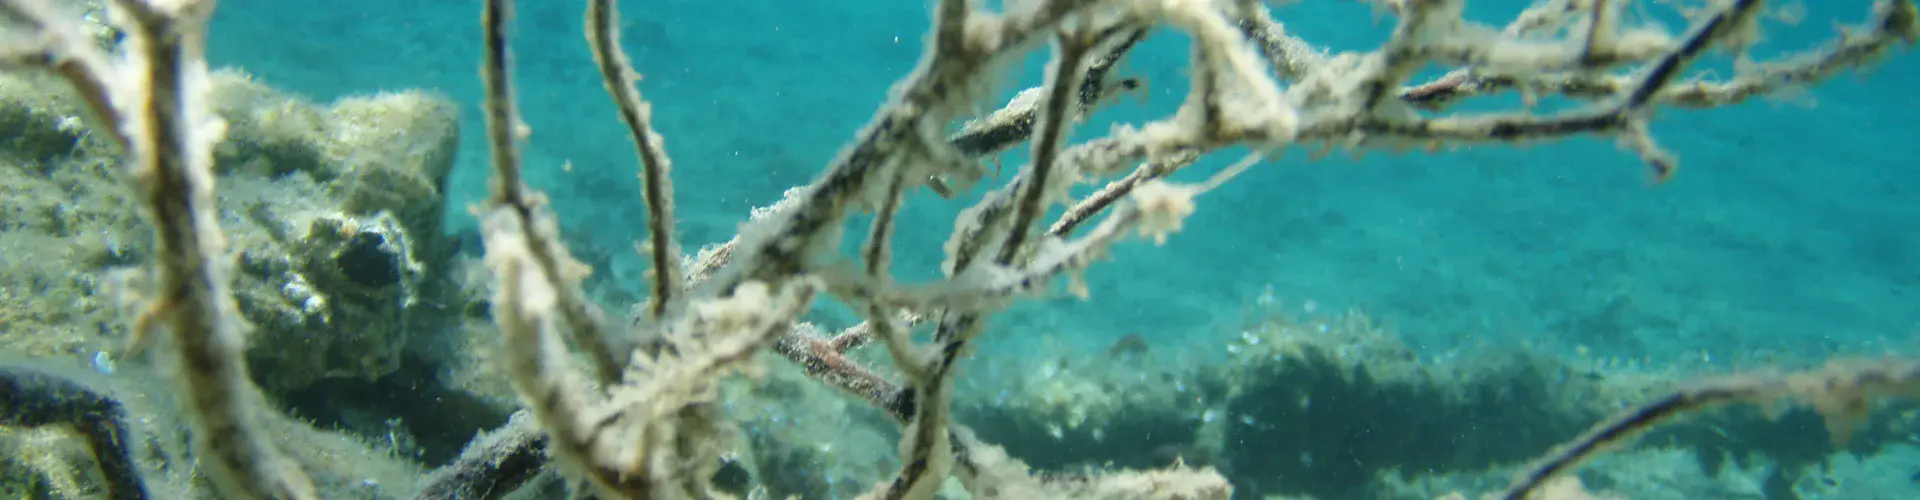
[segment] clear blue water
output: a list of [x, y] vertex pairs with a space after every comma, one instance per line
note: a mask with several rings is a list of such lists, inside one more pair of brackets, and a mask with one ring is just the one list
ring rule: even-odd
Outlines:
[[[1174, 345], [1235, 317], [1268, 288], [1282, 305], [1357, 308], [1388, 322], [1424, 352], [1519, 339], [1565, 343], [1627, 358], [1700, 356], [1739, 360], [1769, 351], [1912, 352], [1920, 322], [1920, 236], [1913, 154], [1920, 136], [1920, 60], [1900, 51], [1870, 78], [1843, 77], [1805, 92], [1707, 112], [1664, 110], [1654, 130], [1684, 164], [1675, 181], [1651, 187], [1636, 157], [1599, 138], [1527, 147], [1483, 146], [1437, 155], [1381, 155], [1310, 162], [1298, 153], [1275, 159], [1203, 201], [1189, 228], [1164, 247], [1132, 245], [1089, 274], [1096, 301], [1050, 300], [1001, 320], [1001, 329], [1028, 332], [988, 338], [990, 351], [1046, 334], [1099, 346], [1129, 332]], [[928, 19], [921, 2], [725, 1], [626, 1], [626, 39], [675, 161], [682, 242], [693, 246], [724, 240], [749, 211], [813, 176], [876, 108], [886, 88], [912, 66]], [[318, 101], [386, 89], [433, 88], [463, 103], [465, 130], [479, 131], [475, 2], [444, 0], [337, 0], [328, 2], [223, 1], [213, 32], [212, 59]], [[580, 32], [581, 14], [571, 2], [523, 2], [518, 27], [519, 80], [526, 119], [535, 132], [528, 148], [529, 181], [552, 195], [570, 231], [622, 256], [644, 232], [634, 154], [597, 81]], [[1184, 91], [1183, 40], [1163, 32], [1134, 54], [1125, 71], [1151, 84], [1145, 103], [1121, 102], [1081, 129], [1101, 133], [1109, 122], [1136, 122], [1164, 114]], [[1276, 12], [1294, 34], [1337, 50], [1377, 44], [1390, 26], [1346, 2], [1305, 2]], [[902, 224], [903, 271], [930, 273], [957, 206], [925, 196]], [[1773, 25], [1758, 55], [1809, 48], [1831, 37], [1833, 22], [1861, 20], [1865, 2], [1816, 2], [1797, 25]], [[450, 228], [473, 227], [463, 207], [484, 193], [485, 157], [478, 133], [468, 133], [450, 189]], [[1512, 15], [1525, 1], [1475, 1], [1470, 16], [1491, 21]], [[642, 261], [623, 258], [612, 274], [622, 287], [641, 290]], [[1014, 90], [1038, 83], [1037, 63], [1022, 75]]]
[[[1340, 156], [1313, 162], [1298, 152], [1277, 156], [1204, 199], [1186, 229], [1164, 246], [1130, 243], [1087, 274], [1094, 301], [1054, 298], [1030, 302], [997, 319], [982, 348], [988, 355], [1015, 356], [1060, 348], [1098, 350], [1134, 333], [1159, 348], [1219, 351], [1252, 307], [1324, 314], [1353, 309], [1386, 323], [1424, 358], [1444, 358], [1490, 346], [1528, 344], [1554, 351], [1628, 360], [1642, 367], [1749, 368], [1774, 361], [1801, 364], [1836, 355], [1920, 353], [1920, 174], [1920, 93], [1920, 58], [1900, 48], [1866, 79], [1849, 74], [1812, 88], [1709, 111], [1662, 110], [1653, 131], [1683, 164], [1675, 180], [1654, 186], [1639, 159], [1602, 137], [1527, 146], [1480, 146], [1435, 154]], [[691, 247], [728, 239], [749, 212], [814, 177], [878, 107], [886, 89], [915, 63], [928, 16], [920, 2], [730, 1], [625, 1], [626, 41], [675, 165], [680, 240]], [[244, 69], [276, 87], [320, 101], [383, 90], [433, 88], [463, 104], [464, 147], [450, 187], [449, 227], [471, 232], [475, 221], [461, 208], [483, 197], [487, 172], [478, 105], [478, 2], [462, 0], [229, 1], [222, 4], [213, 32], [212, 62]], [[640, 296], [646, 264], [629, 250], [646, 233], [633, 148], [607, 101], [585, 47], [578, 2], [521, 2], [516, 45], [522, 108], [534, 133], [527, 147], [528, 181], [550, 194], [570, 234], [616, 259], [601, 277]], [[1083, 138], [1169, 113], [1185, 93], [1185, 39], [1161, 32], [1133, 53], [1123, 73], [1149, 82], [1145, 95], [1106, 108], [1079, 130]], [[1353, 2], [1312, 1], [1275, 10], [1293, 34], [1335, 50], [1365, 49], [1381, 42], [1390, 26]], [[910, 200], [896, 248], [903, 274], [932, 277], [956, 211], [972, 198], [948, 202], [923, 193]], [[1764, 57], [1811, 48], [1832, 38], [1834, 22], [1857, 23], [1868, 1], [1813, 2], [1797, 24], [1773, 23], [1755, 54]], [[1510, 17], [1528, 1], [1471, 1], [1469, 17], [1493, 22]], [[1009, 92], [1039, 83], [1042, 52], [1005, 87]], [[1726, 77], [1735, 64], [1715, 55], [1700, 67]], [[1017, 151], [1005, 157], [1009, 170], [1025, 160]], [[1514, 106], [1518, 99], [1494, 100], [1487, 106]], [[828, 321], [853, 319], [826, 309]]]

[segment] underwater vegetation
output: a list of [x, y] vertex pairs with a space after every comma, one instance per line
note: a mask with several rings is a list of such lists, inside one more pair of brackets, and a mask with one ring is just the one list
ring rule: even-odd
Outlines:
[[[1678, 174], [1679, 162], [1649, 129], [1659, 109], [1729, 107], [1875, 65], [1920, 38], [1920, 10], [1912, 0], [1858, 1], [1867, 18], [1824, 44], [1715, 75], [1691, 67], [1713, 50], [1745, 55], [1773, 11], [1761, 0], [1692, 1], [1675, 30], [1632, 15], [1645, 1], [1539, 0], [1498, 26], [1467, 19], [1463, 0], [1369, 1], [1394, 24], [1390, 37], [1367, 51], [1329, 52], [1287, 32], [1283, 7], [1250, 0], [935, 0], [920, 61], [815, 179], [754, 213], [732, 239], [686, 252], [676, 238], [672, 159], [624, 46], [614, 0], [586, 1], [587, 48], [640, 161], [649, 240], [637, 249], [650, 267], [646, 297], [609, 314], [585, 285], [607, 257], [571, 244], [550, 199], [526, 184], [528, 130], [517, 109], [514, 1], [485, 0], [479, 13], [490, 190], [478, 207], [480, 255], [466, 255], [440, 225], [460, 130], [446, 96], [395, 91], [316, 106], [204, 60], [213, 0], [2, 0], [1, 78], [0, 249], [0, 494], [12, 498], [873, 498], [877, 499], [1600, 498], [1574, 470], [1610, 451], [1688, 450], [1701, 473], [1753, 476], [1746, 494], [1784, 498], [1820, 475], [1836, 445], [1859, 456], [1910, 443], [1920, 362], [1905, 359], [1837, 360], [1816, 368], [1706, 377], [1675, 385], [1676, 372], [1637, 377], [1515, 350], [1445, 365], [1424, 360], [1363, 314], [1257, 317], [1236, 333], [1225, 360], [1187, 361], [1132, 331], [1088, 360], [1052, 359], [988, 379], [996, 360], [976, 354], [996, 314], [1059, 291], [1099, 301], [1082, 279], [1121, 245], [1177, 239], [1212, 191], [1287, 150], [1431, 152], [1469, 145], [1517, 145], [1591, 136], [1617, 139], [1656, 183]], [[1076, 124], [1143, 83], [1120, 65], [1144, 39], [1176, 31], [1192, 44], [1183, 104], [1172, 114], [1076, 140]], [[920, 282], [895, 269], [897, 215], [926, 196], [972, 200], [944, 245], [939, 277]], [[993, 106], [1013, 62], [1042, 49], [1050, 56], [1043, 82]], [[1517, 92], [1579, 101], [1567, 110], [1468, 110], [1470, 100]], [[808, 315], [825, 301], [850, 307], [863, 321], [835, 327]], [[1190, 183], [1174, 175], [1223, 154], [1229, 165]], [[1018, 170], [996, 176], [992, 156], [1025, 153]]]

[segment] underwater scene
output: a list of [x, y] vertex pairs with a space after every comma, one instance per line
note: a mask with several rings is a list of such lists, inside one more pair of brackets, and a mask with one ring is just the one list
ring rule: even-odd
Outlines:
[[0, 0], [0, 499], [859, 499], [1780, 500], [1920, 498], [1920, 133], [1920, 3], [1913, 0], [954, 0], [833, 2], [821, 0]]

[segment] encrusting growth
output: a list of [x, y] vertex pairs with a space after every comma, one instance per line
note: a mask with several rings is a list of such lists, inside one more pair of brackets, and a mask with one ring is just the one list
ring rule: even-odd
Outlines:
[[628, 126], [641, 158], [646, 203], [649, 214], [647, 223], [651, 240], [647, 246], [653, 265], [653, 294], [647, 306], [654, 317], [664, 316], [679, 286], [677, 249], [672, 240], [673, 214], [672, 206], [671, 163], [665, 152], [662, 137], [652, 129], [650, 105], [643, 100], [634, 84], [640, 79], [619, 44], [617, 4], [612, 0], [589, 0], [586, 14], [587, 36], [605, 85], [623, 120]]
[[113, 61], [79, 32], [77, 23], [43, 0], [0, 1], [0, 12], [39, 31], [28, 45], [5, 46], [9, 64], [25, 63], [50, 67], [72, 84], [99, 116], [126, 147], [127, 167], [156, 236], [154, 264], [155, 296], [134, 325], [137, 336], [165, 329], [177, 357], [180, 392], [195, 428], [195, 444], [203, 469], [224, 494], [234, 498], [318, 499], [311, 481], [284, 455], [254, 421], [259, 397], [246, 374], [241, 323], [231, 301], [224, 237], [215, 212], [212, 148], [223, 137], [225, 126], [204, 103], [208, 74], [204, 56], [205, 30], [214, 5], [210, 0], [120, 0], [113, 4], [128, 35], [122, 47], [127, 56]]
[[[497, 281], [491, 310], [502, 335], [502, 368], [534, 418], [499, 434], [499, 452], [527, 460], [526, 448], [543, 444], [566, 472], [604, 499], [724, 498], [709, 482], [726, 443], [716, 384], [766, 348], [802, 366], [810, 377], [860, 397], [902, 424], [901, 468], [864, 498], [924, 500], [954, 478], [978, 498], [1228, 498], [1233, 489], [1217, 471], [1176, 466], [1158, 471], [1039, 476], [956, 421], [948, 406], [957, 370], [995, 312], [1080, 274], [1135, 234], [1159, 243], [1175, 235], [1208, 191], [1292, 148], [1307, 147], [1315, 153], [1431, 150], [1481, 143], [1518, 144], [1583, 135], [1616, 138], [1662, 181], [1676, 174], [1678, 161], [1655, 141], [1648, 126], [1659, 107], [1722, 107], [1872, 64], [1894, 47], [1920, 39], [1920, 17], [1912, 0], [1874, 0], [1869, 21], [1824, 46], [1769, 62], [1746, 63], [1768, 3], [1760, 0], [1712, 0], [1687, 16], [1689, 27], [1675, 36], [1633, 16], [1627, 0], [1539, 0], [1501, 27], [1464, 19], [1465, 0], [1378, 0], [1369, 2], [1395, 19], [1391, 37], [1373, 51], [1329, 53], [1288, 34], [1266, 3], [1253, 0], [1033, 0], [1000, 2], [999, 11], [972, 0], [936, 0], [922, 58], [816, 180], [755, 214], [739, 235], [682, 262], [673, 238], [671, 164], [618, 38], [618, 15], [611, 0], [587, 2], [587, 39], [607, 89], [636, 146], [648, 209], [653, 295], [627, 323], [607, 322], [583, 293], [551, 207], [524, 183], [520, 142], [526, 138], [512, 87], [512, 0], [486, 0], [482, 12], [486, 130], [492, 161], [491, 195], [481, 212], [488, 264]], [[36, 36], [6, 42], [4, 63], [60, 73], [109, 123], [122, 144], [161, 243], [156, 260], [162, 291], [143, 324], [168, 330], [182, 357], [181, 386], [195, 415], [208, 474], [233, 498], [313, 498], [313, 488], [248, 421], [254, 398], [240, 367], [238, 325], [228, 308], [208, 153], [222, 127], [196, 100], [206, 72], [199, 52], [211, 0], [119, 0], [130, 54], [118, 68], [42, 0], [0, 0], [0, 13], [33, 27]], [[1670, 417], [1728, 402], [1794, 398], [1814, 404], [1841, 437], [1872, 398], [1912, 394], [1918, 372], [1910, 362], [1891, 360], [1794, 375], [1742, 377], [1690, 387], [1616, 417], [1538, 461], [1500, 497], [1524, 499], [1593, 454]], [[1183, 31], [1191, 43], [1188, 93], [1173, 115], [1073, 142], [1075, 125], [1139, 81], [1114, 77], [1114, 66], [1156, 28]], [[961, 213], [944, 248], [943, 277], [926, 283], [901, 283], [891, 271], [896, 216], [918, 188], [957, 198], [991, 177], [981, 158], [1029, 144], [1026, 163]], [[1012, 66], [1045, 40], [1053, 53], [1043, 84], [945, 134], [974, 113]], [[1457, 111], [1465, 100], [1508, 92], [1569, 99], [1582, 105], [1558, 113]], [[822, 292], [866, 314], [867, 321], [829, 336], [799, 318]], [[426, 491], [471, 491], [457, 481], [509, 486], [530, 475], [526, 467], [473, 466]], [[1207, 155], [1234, 146], [1256, 152], [1198, 184], [1167, 180]], [[843, 354], [877, 339], [889, 349], [898, 377], [862, 366]], [[1688, 69], [1713, 49], [1743, 60], [1733, 77], [1716, 81]], [[840, 244], [851, 216], [874, 214], [855, 263], [843, 262]], [[1421, 69], [1438, 65], [1453, 71], [1428, 82], [1411, 81]], [[577, 373], [570, 346], [585, 350], [588, 373]], [[933, 329], [931, 345], [907, 334], [920, 325]], [[1074, 187], [1102, 182], [1088, 197], [1071, 199]], [[1065, 213], [1042, 229], [1040, 219], [1057, 207]]]

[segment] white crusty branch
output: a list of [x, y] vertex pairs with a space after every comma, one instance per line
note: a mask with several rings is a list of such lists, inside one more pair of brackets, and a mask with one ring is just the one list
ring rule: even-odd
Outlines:
[[[1657, 105], [1723, 105], [1786, 85], [1806, 84], [1871, 62], [1900, 41], [1912, 44], [1916, 31], [1912, 1], [1878, 1], [1874, 21], [1828, 48], [1749, 71], [1721, 84], [1686, 79], [1687, 67], [1711, 48], [1739, 52], [1752, 43], [1764, 1], [1716, 1], [1677, 36], [1627, 16], [1623, 1], [1545, 0], [1499, 29], [1463, 20], [1461, 0], [1376, 1], [1398, 18], [1391, 39], [1371, 52], [1327, 54], [1287, 34], [1263, 3], [1247, 0], [1040, 0], [1012, 3], [995, 13], [966, 0], [934, 2], [932, 28], [921, 62], [820, 178], [756, 215], [740, 236], [698, 254], [681, 289], [659, 281], [638, 335], [655, 341], [634, 352], [625, 382], [601, 399], [571, 375], [553, 322], [537, 322], [569, 286], [553, 273], [522, 272], [522, 248], [555, 246], [551, 222], [537, 204], [488, 227], [489, 255], [503, 275], [502, 327], [517, 346], [516, 384], [558, 437], [555, 449], [604, 496], [692, 495], [698, 486], [659, 489], [674, 481], [653, 468], [673, 457], [690, 458], [660, 439], [633, 439], [699, 423], [686, 410], [711, 386], [713, 369], [675, 370], [692, 359], [740, 360], [743, 356], [706, 353], [768, 344], [821, 380], [860, 396], [906, 423], [901, 472], [868, 494], [876, 499], [926, 499], [951, 475], [977, 494], [1083, 496], [1141, 479], [1139, 475], [1042, 482], [952, 421], [946, 406], [955, 368], [989, 316], [1024, 294], [1044, 292], [1059, 275], [1074, 276], [1133, 233], [1163, 242], [1195, 208], [1195, 198], [1259, 162], [1253, 155], [1197, 186], [1159, 180], [1217, 149], [1243, 144], [1269, 154], [1299, 145], [1356, 152], [1550, 140], [1575, 135], [1617, 136], [1664, 180], [1674, 174], [1676, 161], [1654, 143], [1646, 128]], [[1190, 93], [1175, 115], [1074, 145], [1065, 140], [1072, 125], [1102, 103], [1102, 96], [1138, 85], [1108, 76], [1113, 63], [1157, 25], [1185, 31], [1193, 41]], [[961, 215], [946, 246], [945, 279], [923, 284], [896, 283], [889, 274], [896, 212], [919, 185], [949, 197], [986, 177], [979, 158], [1021, 142], [1032, 144], [1028, 165]], [[979, 101], [1007, 61], [1015, 60], [1042, 36], [1056, 41], [1047, 81], [966, 127], [950, 141], [937, 135]], [[1463, 99], [1511, 89], [1588, 99], [1587, 107], [1550, 116], [1521, 111], [1432, 115]], [[792, 321], [815, 286], [863, 308], [870, 321], [829, 337]], [[879, 334], [907, 380], [900, 386], [841, 355]], [[1170, 487], [1131, 493], [1143, 497], [1224, 497], [1229, 490], [1215, 473], [1199, 471]], [[518, 185], [517, 157], [499, 142], [513, 142], [510, 93], [490, 93], [495, 145], [517, 163], [495, 171]], [[858, 209], [876, 213], [857, 265], [839, 262], [840, 232]], [[627, 111], [652, 184], [663, 184], [666, 159], [655, 133]], [[767, 308], [744, 328], [717, 328], [696, 311], [739, 308], [742, 302]], [[934, 324], [934, 347], [915, 346], [895, 318]], [[608, 78], [621, 110], [648, 109], [620, 78]], [[631, 74], [601, 33], [592, 37], [599, 60], [622, 63], [608, 75]], [[1457, 70], [1433, 82], [1409, 83], [1416, 70], [1437, 63]], [[1035, 220], [1056, 204], [1068, 204], [1066, 214], [1037, 235]], [[1078, 201], [1069, 200], [1070, 187], [1110, 179], [1105, 187]], [[490, 88], [504, 84], [504, 57], [489, 59]], [[666, 295], [688, 289], [685, 311], [666, 306]], [[660, 398], [670, 384], [690, 384], [680, 397]], [[1104, 212], [1106, 217], [1083, 236], [1077, 230]], [[589, 27], [610, 24], [601, 9]], [[649, 196], [654, 219], [667, 212]]]
[[[725, 442], [713, 386], [758, 350], [770, 347], [822, 381], [858, 395], [905, 423], [904, 467], [869, 497], [929, 499], [948, 477], [956, 477], [977, 496], [1004, 498], [1226, 498], [1232, 490], [1216, 472], [1190, 469], [1042, 478], [953, 421], [946, 406], [956, 367], [991, 315], [1023, 295], [1047, 291], [1057, 277], [1078, 274], [1131, 234], [1162, 241], [1179, 229], [1200, 195], [1257, 165], [1262, 156], [1250, 156], [1195, 186], [1160, 180], [1223, 147], [1248, 145], [1265, 155], [1299, 145], [1354, 152], [1550, 140], [1574, 135], [1615, 136], [1665, 180], [1678, 166], [1647, 132], [1657, 106], [1722, 107], [1866, 66], [1920, 37], [1920, 17], [1912, 0], [1877, 0], [1868, 23], [1847, 29], [1827, 45], [1769, 62], [1748, 62], [1766, 1], [1712, 0], [1676, 35], [1630, 15], [1628, 0], [1541, 0], [1499, 28], [1464, 20], [1464, 0], [1382, 0], [1371, 2], [1397, 18], [1390, 40], [1372, 51], [1329, 54], [1288, 34], [1264, 3], [1252, 0], [1025, 0], [992, 12], [973, 0], [937, 0], [922, 60], [819, 178], [763, 211], [734, 240], [705, 249], [682, 271], [673, 239], [670, 163], [620, 44], [613, 1], [591, 0], [587, 9], [588, 43], [642, 161], [655, 281], [635, 339], [619, 339], [579, 289], [583, 268], [559, 242], [559, 227], [544, 198], [524, 185], [519, 142], [528, 134], [514, 105], [508, 48], [512, 1], [487, 0], [483, 11], [487, 132], [495, 175], [482, 223], [490, 266], [499, 280], [493, 310], [502, 333], [504, 370], [547, 433], [552, 454], [604, 498], [707, 498], [723, 496], [707, 484]], [[314, 487], [252, 423], [256, 394], [244, 375], [239, 323], [229, 303], [221, 234], [214, 214], [211, 152], [225, 126], [205, 108], [204, 31], [213, 0], [114, 0], [115, 20], [129, 35], [116, 59], [94, 44], [77, 20], [41, 0], [0, 0], [0, 16], [27, 27], [0, 41], [0, 67], [51, 71], [69, 83], [128, 154], [131, 175], [156, 229], [156, 297], [134, 329], [138, 335], [164, 328], [175, 345], [204, 470], [230, 498], [313, 499]], [[1809, 398], [1829, 416], [1856, 417], [1866, 398], [1912, 390], [1913, 364], [1891, 361], [1786, 378], [1752, 378], [1680, 392], [1608, 422], [1545, 458], [1504, 494], [1517, 499], [1608, 443], [1671, 416], [1722, 402], [1785, 395]], [[1192, 38], [1191, 89], [1174, 115], [1070, 145], [1071, 128], [1115, 94], [1140, 84], [1111, 74], [1117, 62], [1156, 26], [1182, 30]], [[945, 278], [932, 283], [900, 284], [889, 275], [896, 213], [917, 187], [954, 197], [988, 176], [980, 159], [1024, 142], [1032, 144], [1029, 163], [962, 213], [946, 246]], [[1002, 69], [1051, 38], [1055, 54], [1044, 83], [943, 137], [999, 83]], [[1445, 113], [1464, 99], [1510, 91], [1583, 100], [1588, 105], [1565, 113]], [[821, 290], [857, 305], [871, 320], [828, 337], [796, 320]], [[906, 379], [899, 384], [842, 356], [878, 335]], [[857, 266], [839, 262], [840, 232], [855, 211], [876, 212]], [[1715, 81], [1690, 74], [1687, 67], [1712, 49], [1741, 57], [1734, 77]], [[934, 325], [934, 346], [916, 346], [905, 331], [919, 322]], [[1429, 64], [1455, 70], [1424, 84], [1407, 81]], [[567, 341], [586, 353], [591, 377], [576, 372]], [[1058, 204], [1067, 211], [1042, 232], [1037, 219]], [[1082, 200], [1069, 199], [1073, 186], [1106, 182]]]
[[[804, 365], [812, 375], [865, 398], [906, 423], [903, 470], [869, 494], [875, 498], [926, 499], [951, 475], [979, 496], [1225, 498], [1231, 490], [1217, 473], [1187, 470], [1042, 479], [953, 421], [946, 407], [956, 368], [989, 317], [1010, 302], [1082, 271], [1130, 234], [1164, 241], [1196, 207], [1196, 197], [1259, 163], [1252, 155], [1197, 186], [1159, 180], [1213, 151], [1240, 144], [1268, 154], [1299, 145], [1354, 151], [1536, 141], [1585, 134], [1617, 137], [1665, 180], [1677, 163], [1654, 143], [1646, 127], [1658, 105], [1717, 106], [1859, 68], [1920, 33], [1912, 0], [1879, 0], [1872, 20], [1825, 47], [1772, 63], [1747, 64], [1726, 81], [1691, 80], [1686, 68], [1713, 48], [1738, 53], [1753, 42], [1765, 1], [1712, 1], [1677, 37], [1628, 16], [1625, 1], [1544, 0], [1498, 29], [1463, 20], [1463, 0], [1375, 1], [1398, 19], [1388, 42], [1370, 52], [1326, 54], [1287, 34], [1265, 4], [1249, 0], [1031, 0], [991, 12], [968, 0], [936, 1], [925, 55], [821, 177], [760, 214], [738, 238], [702, 252], [683, 279], [674, 254], [669, 161], [618, 41], [611, 1], [589, 2], [589, 43], [643, 162], [655, 280], [640, 339], [617, 339], [578, 288], [582, 268], [559, 242], [559, 227], [542, 197], [524, 186], [519, 142], [527, 134], [513, 102], [508, 33], [512, 1], [488, 0], [483, 14], [487, 129], [495, 176], [483, 223], [490, 265], [500, 280], [493, 310], [502, 332], [506, 373], [549, 435], [552, 454], [606, 498], [702, 498], [720, 496], [707, 482], [724, 442], [712, 390], [719, 379], [766, 346]], [[158, 230], [160, 294], [140, 326], [165, 326], [182, 352], [182, 381], [214, 479], [230, 496], [246, 498], [310, 498], [313, 489], [249, 422], [252, 389], [242, 375], [237, 321], [231, 318], [212, 201], [211, 148], [222, 126], [199, 102], [206, 78], [201, 43], [211, 1], [120, 0], [116, 5], [130, 35], [127, 57], [115, 62], [42, 0], [0, 0], [0, 13], [34, 29], [0, 46], [0, 64], [50, 70], [68, 80], [130, 153], [133, 172]], [[1070, 145], [1069, 131], [1110, 93], [1138, 85], [1109, 75], [1115, 62], [1156, 25], [1187, 32], [1192, 41], [1191, 88], [1183, 105], [1169, 117]], [[896, 283], [889, 273], [895, 214], [917, 186], [953, 196], [988, 176], [979, 158], [1021, 142], [1032, 143], [1030, 162], [962, 214], [947, 245], [946, 279], [924, 284]], [[950, 138], [942, 136], [990, 92], [1005, 67], [1047, 38], [1056, 42], [1046, 82]], [[1441, 114], [1461, 99], [1508, 90], [1586, 99], [1587, 107], [1550, 116], [1526, 112]], [[821, 290], [861, 306], [871, 321], [828, 338], [795, 321]], [[904, 372], [906, 385], [895, 384], [839, 355], [879, 334]], [[876, 211], [858, 267], [837, 262], [840, 233], [853, 212]], [[919, 321], [935, 325], [934, 346], [915, 346], [904, 330]], [[1457, 70], [1429, 83], [1408, 82], [1418, 69], [1437, 63]], [[586, 351], [592, 377], [575, 372], [567, 341]], [[1107, 186], [1076, 202], [1068, 194], [1079, 183], [1105, 181]], [[1059, 203], [1067, 212], [1041, 233], [1037, 219]], [[1083, 235], [1073, 234], [1101, 213], [1106, 217]], [[1578, 461], [1564, 453], [1547, 464]]]
[[204, 55], [207, 23], [214, 7], [213, 0], [117, 0], [112, 5], [117, 23], [128, 35], [113, 59], [83, 34], [79, 20], [41, 0], [0, 0], [0, 14], [32, 27], [32, 36], [8, 41], [0, 51], [9, 65], [44, 67], [63, 77], [78, 92], [126, 152], [128, 173], [155, 232], [154, 297], [134, 325], [135, 339], [149, 338], [156, 329], [167, 332], [178, 360], [176, 377], [194, 429], [194, 442], [202, 470], [229, 498], [318, 499], [312, 483], [255, 422], [259, 396], [247, 376], [243, 351], [243, 325], [232, 305], [225, 242], [215, 206], [212, 148], [224, 137], [225, 123], [206, 106], [208, 70]]

